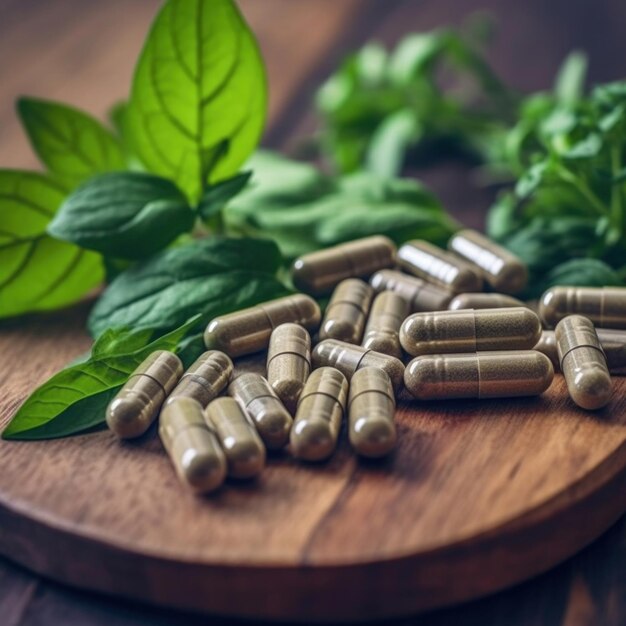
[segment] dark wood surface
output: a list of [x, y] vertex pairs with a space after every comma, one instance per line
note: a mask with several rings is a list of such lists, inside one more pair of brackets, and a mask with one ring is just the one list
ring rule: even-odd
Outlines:
[[[591, 54], [591, 75], [596, 81], [622, 77], [625, 45], [620, 35], [626, 19], [626, 8], [617, 0], [592, 3], [493, 0], [481, 3], [441, 0], [417, 2], [326, 0], [266, 0], [262, 3], [249, 0], [242, 5], [259, 36], [270, 67], [272, 102], [268, 142], [275, 147], [289, 146], [296, 135], [311, 128], [310, 97], [316, 86], [341, 54], [373, 34], [385, 41], [394, 41], [402, 32], [458, 21], [472, 9], [488, 6], [499, 17], [501, 35], [492, 52], [494, 64], [509, 81], [526, 90], [547, 86], [563, 55], [574, 46], [585, 47]], [[16, 167], [35, 164], [12, 113], [12, 98], [21, 92], [66, 100], [101, 115], [109, 104], [125, 94], [133, 62], [156, 3], [139, 0], [87, 3], [76, 0], [55, 0], [54, 4], [31, 0], [2, 0], [0, 8], [0, 165]], [[626, 621], [626, 522], [622, 521], [585, 551], [549, 573], [516, 588], [472, 604], [405, 621], [409, 623], [448, 624], [568, 625], [603, 624], [622, 626]], [[74, 591], [38, 578], [5, 561], [0, 564], [0, 624], [131, 624], [213, 623], [209, 618], [196, 618]], [[456, 163], [420, 172], [461, 220], [478, 224], [489, 197], [469, 187], [464, 169]], [[52, 325], [38, 321], [12, 323], [2, 331], [45, 341], [52, 327], [63, 333], [82, 319], [84, 310], [56, 317]], [[83, 335], [67, 348], [69, 355], [87, 341]], [[20, 398], [2, 398], [3, 410]], [[0, 357], [5, 372], [12, 365]], [[42, 374], [48, 364], [42, 359]]]

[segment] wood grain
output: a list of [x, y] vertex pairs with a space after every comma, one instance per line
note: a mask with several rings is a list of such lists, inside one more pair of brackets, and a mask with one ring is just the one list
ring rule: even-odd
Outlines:
[[[521, 87], [545, 87], [563, 54], [576, 45], [591, 50], [591, 76], [598, 81], [622, 76], [623, 42], [620, 29], [626, 10], [619, 0], [596, 3], [542, 2], [535, 0], [517, 4], [502, 0], [463, 2], [456, 0], [432, 0], [378, 3], [377, 23], [362, 25], [361, 12], [344, 11], [344, 4], [366, 4], [329, 0], [266, 0], [262, 3], [242, 2], [256, 8], [255, 27], [266, 55], [275, 49], [269, 67], [273, 90], [286, 94], [271, 103], [275, 118], [288, 112], [287, 130], [275, 134], [274, 145], [287, 141], [287, 132], [311, 129], [312, 119], [305, 108], [318, 79], [333, 66], [331, 55], [372, 35], [392, 42], [403, 32], [461, 20], [470, 11], [487, 5], [498, 17], [502, 34], [491, 57], [505, 76]], [[101, 4], [66, 0], [46, 4], [40, 0], [0, 0], [0, 85], [0, 165], [32, 167], [35, 163], [12, 112], [12, 101], [17, 92], [62, 98], [102, 116], [108, 104], [126, 93], [134, 56], [157, 4], [156, 0], [116, 0]], [[620, 626], [626, 622], [626, 519], [575, 558], [532, 581], [484, 600], [428, 615], [420, 623], [461, 626], [598, 625]], [[79, 592], [42, 579], [0, 559], [0, 613], [3, 625], [79, 624], [84, 625], [111, 624], [206, 624], [211, 620]], [[71, 331], [82, 325], [84, 310], [51, 317], [50, 322], [35, 318], [2, 327], [4, 342], [0, 343], [2, 376], [9, 372], [21, 396], [60, 365], [66, 355], [79, 353], [89, 342], [86, 336]], [[479, 225], [490, 195], [478, 193], [468, 182], [465, 168], [455, 163], [430, 167], [417, 172], [441, 194], [446, 204], [466, 223]], [[11, 388], [3, 383], [2, 411], [12, 410], [21, 399]], [[15, 364], [35, 359], [36, 367], [15, 372]], [[286, 10], [295, 5], [287, 22], [281, 18]], [[344, 23], [332, 22], [338, 13], [343, 13]], [[116, 20], [107, 20], [106, 10], [117, 14]], [[280, 83], [285, 74], [290, 81], [284, 89]], [[306, 25], [298, 21], [300, 15], [307, 15]], [[614, 499], [623, 501], [623, 488]], [[301, 10], [314, 4], [318, 10]], [[50, 352], [39, 357], [42, 347]], [[308, 80], [312, 71], [317, 79]]]
[[[317, 466], [300, 465], [286, 455], [276, 457], [257, 482], [226, 487], [213, 497], [199, 500], [182, 490], [154, 432], [135, 443], [121, 443], [108, 431], [63, 440], [35, 443], [0, 442], [0, 552], [34, 570], [71, 584], [153, 603], [228, 615], [277, 619], [370, 619], [401, 615], [483, 595], [547, 569], [582, 547], [617, 519], [626, 504], [618, 495], [626, 488], [626, 380], [620, 380], [613, 404], [599, 415], [586, 413], [572, 406], [560, 377], [544, 398], [487, 402], [405, 403], [398, 413], [399, 445], [392, 459], [383, 463], [358, 463], [345, 442], [328, 464]], [[47, 324], [37, 332], [22, 337], [19, 346], [28, 353], [33, 339], [49, 354], [50, 343], [66, 339]], [[25, 378], [11, 387], [24, 395], [38, 376], [44, 377], [43, 362], [35, 359], [20, 369]]]

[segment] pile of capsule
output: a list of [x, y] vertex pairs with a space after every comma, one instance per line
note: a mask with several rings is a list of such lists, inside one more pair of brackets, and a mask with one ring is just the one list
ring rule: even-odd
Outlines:
[[[299, 293], [213, 319], [203, 334], [207, 351], [185, 372], [177, 355], [166, 351], [153, 352], [137, 369], [107, 409], [107, 424], [121, 439], [142, 436], [159, 415], [159, 435], [181, 480], [198, 494], [218, 488], [226, 478], [251, 478], [265, 466], [266, 452], [290, 446], [291, 455], [308, 462], [330, 458], [336, 448], [343, 419], [347, 413], [349, 442], [356, 453], [367, 458], [388, 455], [397, 440], [394, 419], [396, 399], [403, 387], [417, 400], [538, 396], [550, 386], [557, 367], [563, 371], [571, 398], [584, 409], [597, 409], [607, 404], [611, 394], [611, 374], [626, 372], [626, 331], [626, 297], [626, 289], [553, 287], [540, 300], [539, 315], [512, 296], [526, 287], [527, 269], [519, 259], [473, 230], [462, 230], [451, 238], [447, 252], [424, 241], [410, 241], [397, 250], [389, 239], [376, 235], [303, 256], [294, 262], [291, 278]], [[266, 351], [266, 376], [248, 372], [233, 378], [233, 359]], [[314, 297], [331, 295], [323, 317]], [[556, 326], [555, 331], [543, 330], [540, 316], [546, 326]]]

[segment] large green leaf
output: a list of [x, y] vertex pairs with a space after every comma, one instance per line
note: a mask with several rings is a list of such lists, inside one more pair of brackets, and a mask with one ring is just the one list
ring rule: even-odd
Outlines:
[[157, 252], [165, 247], [180, 235], [192, 229], [196, 214], [188, 205], [185, 197], [171, 181], [153, 175], [131, 172], [118, 172], [96, 176], [82, 185], [65, 200], [48, 228], [48, 232], [56, 238], [65, 240], [112, 257], [123, 259], [141, 259]]
[[243, 308], [286, 294], [288, 289], [274, 277], [282, 261], [277, 246], [270, 240], [207, 238], [182, 246], [166, 250], [122, 273], [114, 279], [95, 306], [87, 324], [93, 336], [97, 336], [109, 327], [150, 328], [165, 331], [175, 328], [192, 315], [201, 314], [203, 324], [218, 315]]
[[63, 369], [37, 389], [20, 408], [2, 434], [4, 439], [47, 439], [75, 434], [104, 423], [106, 406], [135, 369], [148, 355], [157, 350], [174, 350], [179, 342], [196, 323], [198, 319], [191, 319], [176, 330], [151, 342], [152, 333], [140, 332], [130, 332], [124, 329], [110, 330], [93, 346], [91, 358]]
[[36, 153], [52, 174], [54, 178], [70, 188], [96, 174], [125, 169], [125, 160], [121, 145], [115, 137], [94, 118], [74, 108], [58, 103], [31, 98], [21, 98], [18, 102], [18, 111]]
[[0, 319], [27, 312], [48, 310], [62, 307], [78, 300], [87, 292], [101, 282], [103, 273], [99, 256], [68, 243], [56, 240], [46, 234], [46, 227], [64, 198], [64, 191], [48, 177], [34, 173], [10, 170], [0, 170]]
[[255, 39], [232, 0], [168, 0], [156, 18], [137, 64], [125, 124], [133, 152], [140, 157], [149, 170], [174, 180], [187, 194], [193, 203], [197, 202], [208, 180], [212, 182], [233, 176], [258, 143], [265, 122], [267, 92], [264, 66]]

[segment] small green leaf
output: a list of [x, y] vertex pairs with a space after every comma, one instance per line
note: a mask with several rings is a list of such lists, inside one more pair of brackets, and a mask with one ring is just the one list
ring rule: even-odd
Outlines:
[[102, 264], [99, 256], [70, 244], [56, 240], [46, 234], [46, 228], [63, 200], [64, 192], [55, 181], [41, 174], [11, 170], [0, 170], [0, 319], [29, 312], [52, 310], [74, 303], [102, 281], [103, 275]]
[[125, 159], [121, 145], [117, 139], [94, 118], [74, 108], [58, 103], [31, 98], [20, 98], [17, 105], [19, 114], [34, 149], [41, 160], [58, 181], [71, 188], [96, 174], [125, 169]]
[[[150, 171], [171, 179], [186, 193], [190, 202], [196, 205], [206, 184], [233, 176], [258, 143], [265, 121], [267, 94], [265, 70], [255, 39], [232, 0], [168, 0], [153, 23], [136, 68], [125, 122], [131, 147]], [[228, 141], [228, 151], [222, 155], [221, 146]]]
[[83, 248], [97, 251], [105, 255], [121, 259], [139, 259], [147, 257], [164, 248], [181, 234], [189, 231], [194, 226], [195, 214], [188, 205], [185, 197], [171, 181], [151, 175], [129, 172], [102, 174], [91, 179], [82, 185], [66, 199], [48, 228], [48, 232], [55, 237], [75, 244]]
[[191, 315], [198, 313], [202, 314], [202, 324], [216, 316], [287, 294], [287, 289], [275, 276], [282, 260], [277, 246], [268, 240], [208, 238], [163, 251], [150, 259], [132, 267], [115, 278], [95, 305], [88, 322], [89, 331], [96, 337], [109, 327], [152, 328], [164, 332], [176, 327]]
[[241, 192], [249, 182], [252, 172], [242, 172], [228, 179], [212, 185], [207, 188], [203, 194], [198, 207], [198, 211], [201, 218], [206, 222], [221, 211], [231, 199]]
[[398, 176], [402, 170], [406, 154], [410, 146], [414, 144], [419, 134], [419, 124], [413, 111], [409, 109], [402, 109], [386, 118], [379, 126], [374, 133], [368, 148], [367, 157], [367, 169], [381, 176], [388, 177]]
[[[20, 408], [2, 434], [3, 439], [22, 439], [33, 440], [63, 437], [79, 433], [104, 423], [106, 406], [135, 369], [148, 355], [157, 350], [174, 350], [182, 338], [197, 325], [198, 317], [194, 317], [177, 329], [149, 343], [152, 333], [142, 333], [127, 343], [129, 336], [127, 330], [109, 330], [105, 338], [100, 341], [100, 349], [95, 349], [88, 360], [71, 366], [62, 370], [33, 392]], [[102, 347], [106, 342], [106, 350]]]
[[574, 51], [569, 53], [558, 72], [555, 82], [554, 91], [558, 101], [563, 104], [573, 104], [583, 96], [585, 82], [588, 64], [588, 59], [586, 53], [579, 51]]
[[544, 277], [537, 290], [542, 292], [553, 286], [582, 286], [589, 287], [622, 286], [623, 282], [618, 274], [611, 267], [601, 260], [590, 258], [576, 258], [564, 262], [551, 269]]

